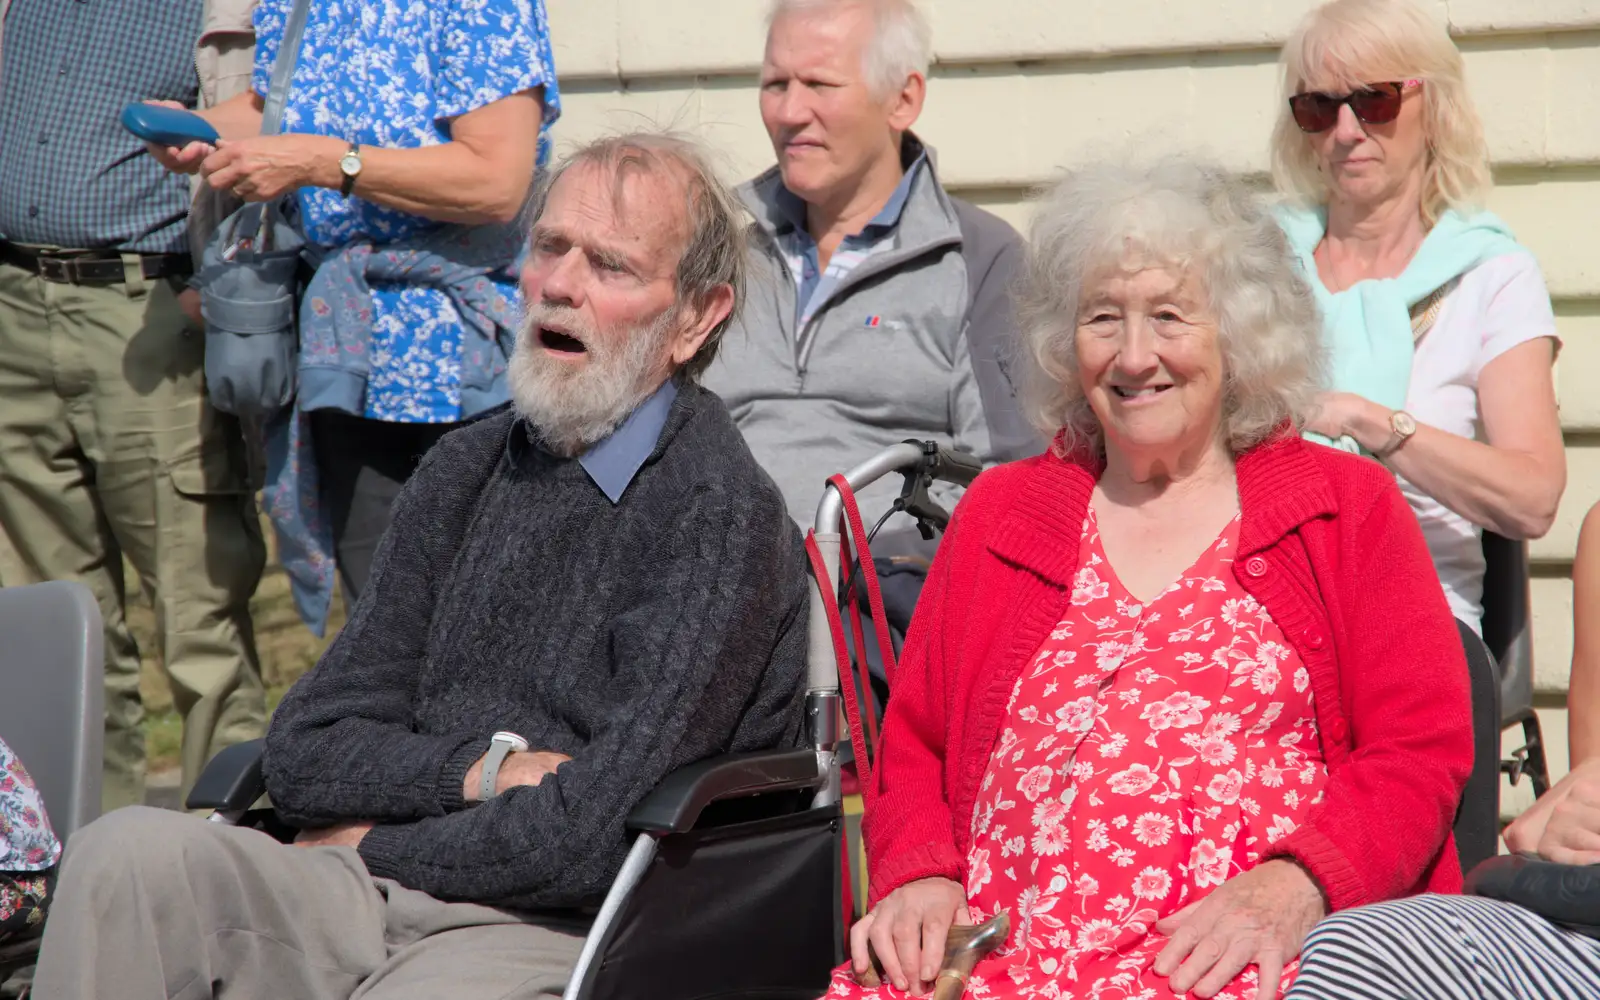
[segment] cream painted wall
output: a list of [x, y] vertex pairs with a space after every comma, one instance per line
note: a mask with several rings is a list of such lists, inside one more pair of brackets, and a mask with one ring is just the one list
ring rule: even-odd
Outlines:
[[[1276, 49], [1309, 0], [923, 0], [934, 24], [937, 60], [919, 133], [939, 151], [942, 176], [950, 188], [1023, 227], [1028, 192], [1061, 166], [1102, 152], [1145, 143], [1204, 152], [1243, 172], [1265, 174], [1267, 137], [1277, 108]], [[1600, 369], [1600, 112], [1600, 0], [1450, 0], [1434, 4], [1464, 49], [1472, 91], [1484, 118], [1499, 183], [1491, 203], [1538, 256], [1549, 283], [1565, 345], [1557, 371], [1570, 464], [1569, 485], [1555, 530], [1533, 545], [1537, 684], [1547, 701], [1558, 705], [1565, 688], [1571, 649], [1570, 565], [1578, 526], [1587, 507], [1600, 497], [1600, 394], [1591, 383]], [[579, 139], [649, 121], [691, 129], [724, 151], [733, 176], [752, 175], [772, 162], [758, 116], [754, 84], [763, 44], [763, 0], [548, 0], [566, 109], [556, 134], [562, 141]], [[1545, 711], [1552, 766], [1564, 773], [1566, 754], [1564, 709]]]

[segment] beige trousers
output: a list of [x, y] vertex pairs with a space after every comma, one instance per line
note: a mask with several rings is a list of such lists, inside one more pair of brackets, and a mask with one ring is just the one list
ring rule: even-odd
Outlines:
[[125, 621], [124, 555], [156, 607], [156, 639], [184, 728], [182, 755], [186, 791], [209, 756], [225, 746], [263, 735], [264, 695], [247, 606], [263, 570], [265, 550], [237, 423], [209, 407], [203, 396], [203, 335], [183, 317], [171, 282], [144, 282], [135, 266], [126, 282], [105, 287], [50, 283], [12, 266], [0, 264], [0, 587], [66, 578], [87, 584], [98, 600], [106, 632], [106, 725], [104, 803], [107, 809], [144, 800], [144, 757], [138, 652]]
[[218, 996], [326, 1000], [508, 1000], [560, 996], [581, 951], [587, 921], [523, 915], [471, 903], [448, 903], [368, 874], [354, 848], [304, 848], [280, 844], [264, 833], [216, 824], [188, 815], [135, 806], [108, 815], [76, 834], [69, 844], [48, 919], [32, 994], [40, 1000], [196, 1000]]

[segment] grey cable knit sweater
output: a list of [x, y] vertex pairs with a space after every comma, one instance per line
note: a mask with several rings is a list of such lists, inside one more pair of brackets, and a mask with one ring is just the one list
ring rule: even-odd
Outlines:
[[[317, 827], [345, 820], [377, 820], [358, 849], [370, 872], [436, 896], [526, 908], [569, 907], [599, 902], [625, 855], [627, 814], [669, 771], [712, 755], [796, 744], [801, 724], [807, 599], [803, 546], [773, 482], [757, 465], [719, 398], [698, 386], [684, 385], [652, 455], [614, 506], [577, 463], [509, 439], [527, 432], [508, 409], [448, 435], [429, 453], [398, 499], [394, 519], [377, 553], [371, 584], [323, 659], [291, 689], [274, 716], [266, 744], [265, 775], [274, 806], [292, 824]], [[502, 728], [574, 758], [538, 786], [514, 788], [483, 804], [463, 801], [464, 774]]]

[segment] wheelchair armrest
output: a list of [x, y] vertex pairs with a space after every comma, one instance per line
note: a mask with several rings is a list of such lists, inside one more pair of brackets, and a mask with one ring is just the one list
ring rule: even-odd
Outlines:
[[259, 739], [230, 746], [217, 753], [206, 765], [188, 796], [185, 805], [189, 809], [212, 809], [222, 811], [244, 811], [265, 793], [262, 765], [264, 741]]
[[1530, 853], [1494, 856], [1475, 866], [1465, 877], [1464, 893], [1519, 905], [1556, 924], [1592, 937], [1600, 937], [1600, 865], [1576, 865], [1551, 862]]
[[626, 823], [629, 831], [660, 836], [686, 832], [694, 828], [703, 810], [713, 802], [781, 791], [821, 788], [828, 776], [820, 771], [815, 751], [807, 749], [736, 754], [713, 758], [690, 765], [668, 775], [630, 814]]

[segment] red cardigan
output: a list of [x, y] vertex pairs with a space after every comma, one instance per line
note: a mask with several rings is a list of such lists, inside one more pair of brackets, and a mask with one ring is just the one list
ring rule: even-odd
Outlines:
[[[1300, 828], [1265, 851], [1263, 857], [1292, 856], [1310, 869], [1336, 910], [1425, 891], [1459, 892], [1462, 878], [1451, 835], [1452, 821], [1473, 761], [1469, 677], [1460, 639], [1416, 521], [1389, 472], [1376, 462], [1290, 437], [1281, 437], [1241, 455], [1236, 466], [1242, 522], [1234, 571], [1242, 586], [1266, 607], [1309, 669], [1328, 776], [1323, 799]], [[1020, 671], [1064, 612], [1078, 564], [1081, 529], [1098, 469], [1048, 454], [984, 472], [967, 492], [936, 558], [910, 630], [884, 726], [881, 759], [873, 774], [876, 790], [863, 823], [873, 901], [913, 879], [940, 875], [964, 883], [974, 801]]]

